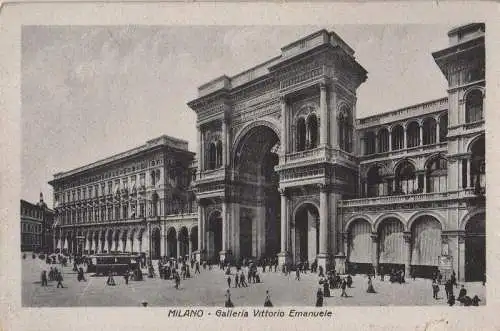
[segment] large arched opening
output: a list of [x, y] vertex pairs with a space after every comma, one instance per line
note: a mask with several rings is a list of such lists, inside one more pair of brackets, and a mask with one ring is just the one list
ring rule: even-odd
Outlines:
[[[239, 235], [239, 258], [255, 258], [275, 256], [280, 250], [280, 229], [281, 217], [280, 210], [281, 202], [278, 190], [279, 178], [274, 169], [278, 162], [279, 139], [277, 133], [270, 127], [264, 124], [251, 128], [242, 138], [235, 151], [234, 166], [237, 181], [240, 185], [240, 204]], [[316, 136], [312, 136], [312, 140], [318, 139]]]
[[306, 203], [299, 207], [299, 208], [295, 214], [292, 232], [292, 245], [294, 253], [294, 258], [296, 263], [308, 261], [310, 263], [312, 263], [319, 253], [319, 211], [312, 203]]
[[428, 215], [423, 215], [416, 219], [411, 225], [411, 243], [412, 247], [411, 254], [411, 267], [416, 277], [432, 278], [438, 269], [439, 259], [442, 249], [442, 242], [441, 235], [442, 229], [441, 224], [435, 217]]
[[168, 257], [175, 258], [177, 258], [177, 234], [176, 229], [172, 227], [168, 229], [167, 236], [167, 253]]
[[188, 231], [186, 227], [182, 227], [180, 228], [178, 237], [179, 243], [179, 248], [180, 250], [178, 255], [184, 258], [189, 254], [189, 238]]
[[191, 230], [190, 237], [192, 250], [190, 253], [197, 251], [199, 249], [198, 246], [198, 226], [195, 226], [191, 228]]
[[481, 213], [471, 217], [467, 222], [465, 229], [465, 281], [481, 281], [484, 279], [486, 271], [486, 249], [485, 226], [485, 213]]

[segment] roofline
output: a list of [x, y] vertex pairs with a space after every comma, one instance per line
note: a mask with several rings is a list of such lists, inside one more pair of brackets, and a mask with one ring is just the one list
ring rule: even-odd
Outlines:
[[355, 120], [358, 121], [370, 119], [380, 117], [384, 117], [384, 116], [399, 112], [400, 111], [420, 106], [427, 104], [435, 103], [436, 102], [446, 100], [449, 98], [447, 97], [441, 97], [443, 98], [434, 99], [427, 101], [415, 104], [414, 104], [400, 108], [391, 110], [386, 112], [383, 112], [365, 117], [360, 117]]

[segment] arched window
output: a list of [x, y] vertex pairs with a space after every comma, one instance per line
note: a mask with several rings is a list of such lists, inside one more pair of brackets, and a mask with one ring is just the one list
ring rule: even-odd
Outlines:
[[352, 117], [350, 112], [347, 107], [343, 107], [338, 116], [338, 127], [339, 145], [340, 149], [350, 153], [352, 152], [352, 134], [353, 130]]
[[389, 134], [388, 129], [384, 128], [378, 131], [378, 153], [381, 153], [389, 151]]
[[365, 151], [365, 155], [374, 154], [375, 152], [375, 133], [370, 131], [369, 131], [364, 134]]
[[318, 145], [318, 123], [317, 118], [315, 114], [312, 114], [308, 117], [307, 122], [307, 136], [308, 134], [307, 145], [310, 150], [311, 149], [316, 148]]
[[423, 125], [423, 145], [427, 145], [434, 144], [436, 143], [437, 129], [436, 121], [432, 118], [429, 118], [424, 120]]
[[304, 118], [299, 118], [297, 122], [297, 130], [296, 128], [297, 136], [296, 134], [297, 142], [297, 151], [301, 151], [305, 150], [306, 142], [306, 126]]
[[484, 137], [482, 137], [474, 142], [471, 148], [471, 166], [470, 173], [471, 185], [477, 190], [482, 190], [485, 186], [485, 141]]
[[447, 192], [447, 161], [443, 158], [439, 157], [434, 159], [429, 162], [426, 168], [427, 188], [427, 192], [431, 193], [434, 192]]
[[370, 197], [374, 197], [386, 195], [383, 178], [382, 177], [380, 173], [380, 167], [376, 166], [375, 166], [371, 168], [370, 169], [367, 174], [367, 196]]
[[446, 141], [447, 137], [448, 129], [448, 116], [446, 113], [439, 118], [439, 138], [440, 142]]
[[483, 96], [480, 90], [474, 90], [467, 94], [466, 101], [466, 123], [469, 123], [479, 121], [483, 119]]
[[216, 146], [214, 142], [211, 142], [209, 146], [208, 165], [208, 169], [210, 170], [215, 169], [216, 165]]
[[404, 130], [402, 126], [401, 125], [397, 125], [392, 128], [391, 135], [393, 136], [391, 137], [392, 143], [392, 150], [399, 150], [404, 148]]
[[407, 132], [407, 148], [415, 147], [420, 145], [420, 128], [418, 123], [416, 122], [412, 122], [408, 125]]
[[418, 191], [418, 181], [416, 177], [415, 170], [414, 166], [408, 161], [404, 161], [398, 166], [395, 172], [396, 176], [396, 192], [402, 194], [411, 194]]
[[222, 165], [222, 154], [223, 152], [222, 143], [219, 139], [217, 142], [216, 152], [217, 158], [217, 168], [221, 167]]

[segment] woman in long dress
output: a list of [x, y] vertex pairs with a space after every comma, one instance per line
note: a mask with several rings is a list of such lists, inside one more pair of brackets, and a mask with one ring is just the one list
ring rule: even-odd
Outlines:
[[368, 284], [367, 293], [376, 293], [376, 291], [374, 289], [372, 282], [371, 276], [368, 276]]
[[322, 287], [318, 288], [317, 292], [317, 296], [316, 307], [322, 307], [323, 305], [323, 293], [321, 288]]
[[226, 297], [225, 306], [226, 307], [234, 307], [234, 305], [231, 300], [231, 296], [229, 288], [226, 292], [225, 297]]
[[269, 290], [266, 290], [266, 296], [264, 304], [264, 307], [273, 307], [273, 305], [270, 299], [270, 297]]

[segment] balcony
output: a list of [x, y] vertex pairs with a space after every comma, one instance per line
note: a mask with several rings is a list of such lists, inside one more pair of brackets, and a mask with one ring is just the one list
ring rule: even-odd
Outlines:
[[362, 155], [360, 158], [362, 164], [368, 161], [370, 162], [377, 159], [384, 158], [382, 159], [392, 158], [407, 157], [416, 156], [423, 153], [428, 153], [429, 151], [438, 152], [447, 152], [447, 141], [433, 144], [425, 145], [420, 145], [418, 146], [389, 151], [369, 154]]
[[339, 201], [339, 207], [352, 209], [356, 208], [357, 209], [364, 207], [401, 204], [424, 202], [446, 201], [451, 200], [472, 198], [476, 198], [478, 197], [473, 188], [468, 188], [460, 191], [450, 192], [422, 193], [402, 195], [384, 196], [365, 198], [344, 200]]
[[311, 149], [298, 152], [290, 153], [280, 157], [280, 163], [277, 170], [284, 168], [288, 168], [288, 166], [293, 165], [306, 165], [327, 162], [334, 163], [340, 159], [343, 161], [347, 160], [351, 162], [355, 165], [356, 157], [344, 151], [336, 149], [323, 147], [319, 147], [317, 148]]
[[202, 171], [199, 175], [197, 181], [202, 183], [204, 182], [216, 180], [223, 180], [225, 177], [225, 169], [223, 168], [218, 168], [218, 169]]

